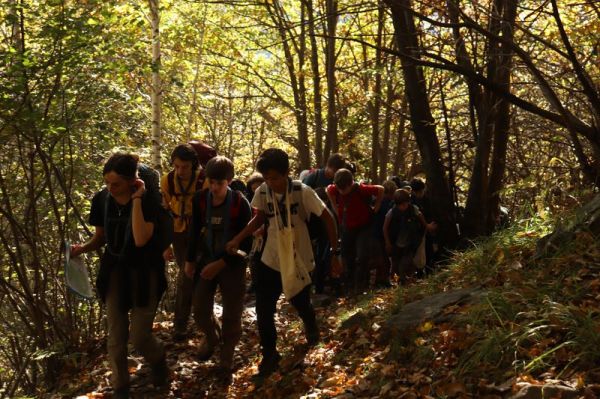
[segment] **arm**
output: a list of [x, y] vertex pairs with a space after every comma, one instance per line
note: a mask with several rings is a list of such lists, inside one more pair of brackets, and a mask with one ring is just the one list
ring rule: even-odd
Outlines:
[[384, 195], [384, 190], [383, 186], [377, 185], [373, 186], [377, 188], [377, 192], [375, 196], [375, 201], [373, 209], [374, 213], [376, 213], [379, 211]]
[[76, 257], [83, 253], [94, 251], [100, 249], [105, 243], [104, 227], [100, 226], [96, 226], [95, 231], [92, 237], [88, 241], [83, 244], [73, 244], [71, 247], [71, 256]]
[[385, 218], [383, 228], [383, 232], [385, 243], [386, 251], [389, 253], [387, 254], [391, 253], [392, 248], [393, 248], [389, 234], [389, 228], [391, 221], [391, 215], [387, 214]]
[[338, 219], [339, 220], [340, 220], [340, 216], [338, 210], [338, 205], [333, 194], [331, 193], [333, 192], [328, 189], [326, 191], [327, 196], [332, 207]]
[[132, 228], [133, 236], [136, 247], [144, 247], [152, 237], [154, 229], [154, 223], [145, 221], [142, 209], [142, 197], [145, 192], [145, 185], [142, 179], [137, 179], [135, 183], [137, 190], [131, 195], [132, 207]]
[[425, 218], [423, 214], [421, 213], [419, 213], [418, 218], [420, 222], [426, 231], [430, 233], [435, 232], [437, 229], [437, 224], [438, 223], [434, 222], [427, 223]]
[[333, 255], [331, 259], [331, 277], [337, 278], [341, 276], [343, 270], [342, 266], [339, 261], [338, 256], [338, 243], [337, 228], [336, 223], [334, 219], [325, 207], [322, 212], [320, 216], [321, 219], [325, 225], [327, 232], [330, 245]]
[[231, 254], [235, 254], [240, 245], [243, 240], [252, 235], [252, 233], [262, 226], [266, 220], [266, 216], [262, 210], [257, 210], [256, 214], [248, 223], [244, 229], [243, 229], [225, 245], [226, 251]]

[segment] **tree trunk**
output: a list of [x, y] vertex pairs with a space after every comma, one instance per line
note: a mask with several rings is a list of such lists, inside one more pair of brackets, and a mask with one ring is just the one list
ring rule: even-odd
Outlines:
[[423, 71], [412, 59], [420, 59], [420, 49], [416, 30], [409, 0], [401, 0], [397, 1], [385, 0], [391, 8], [395, 35], [399, 51], [410, 113], [411, 122], [427, 177], [427, 184], [432, 205], [433, 217], [439, 226], [439, 237], [442, 245], [453, 245], [457, 240], [457, 234], [456, 230], [452, 197], [444, 171], [439, 144], [434, 121], [431, 113]]
[[327, 159], [332, 152], [338, 152], [337, 122], [336, 95], [336, 37], [338, 15], [337, 12], [337, 0], [326, 0], [326, 65], [327, 87], [327, 130], [324, 153], [324, 159]]
[[324, 133], [323, 126], [322, 96], [321, 91], [321, 81], [319, 63], [319, 50], [316, 35], [316, 31], [312, 0], [305, 0], [308, 22], [308, 30], [311, 46], [311, 61], [313, 89], [314, 122], [315, 134], [315, 153], [316, 165], [323, 166], [326, 160], [324, 153], [323, 146]]
[[382, 42], [383, 30], [385, 19], [385, 12], [384, 5], [380, 3], [378, 13], [378, 19], [375, 54], [375, 85], [373, 91], [373, 96], [369, 104], [371, 120], [372, 130], [371, 169], [371, 180], [375, 183], [380, 182], [380, 178], [379, 169], [382, 150], [380, 143], [380, 122], [379, 120], [381, 107], [382, 77], [381, 71], [383, 67], [382, 52]]
[[159, 171], [162, 170], [161, 163], [161, 108], [162, 86], [160, 73], [161, 65], [160, 30], [160, 25], [159, 0], [149, 0], [150, 13], [152, 33], [152, 85], [151, 92], [152, 114], [152, 167]]

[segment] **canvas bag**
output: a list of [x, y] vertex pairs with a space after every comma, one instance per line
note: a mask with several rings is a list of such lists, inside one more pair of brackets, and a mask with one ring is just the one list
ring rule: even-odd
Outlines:
[[288, 226], [279, 226], [279, 220], [278, 203], [273, 192], [272, 197], [275, 213], [275, 225], [277, 246], [281, 277], [283, 290], [285, 297], [289, 300], [299, 293], [303, 289], [312, 282], [308, 271], [309, 269], [300, 256], [296, 256], [295, 243], [295, 235], [291, 220], [290, 192], [286, 191], [286, 207]]
[[422, 238], [413, 258], [413, 262], [415, 266], [419, 269], [421, 269], [425, 267], [426, 263], [426, 237], [424, 234]]

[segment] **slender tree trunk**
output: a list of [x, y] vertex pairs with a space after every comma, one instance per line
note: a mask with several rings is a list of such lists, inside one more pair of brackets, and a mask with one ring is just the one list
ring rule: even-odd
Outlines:
[[439, 226], [439, 237], [442, 245], [453, 245], [457, 239], [452, 197], [444, 171], [439, 143], [437, 137], [435, 125], [431, 112], [427, 95], [427, 89], [422, 68], [415, 63], [412, 58], [419, 59], [420, 47], [418, 41], [418, 36], [411, 9], [410, 0], [385, 0], [391, 6], [393, 23], [402, 66], [406, 93], [409, 105], [411, 122], [427, 177], [427, 185], [432, 203], [433, 215]]
[[322, 102], [319, 51], [316, 35], [316, 29], [313, 8], [313, 0], [305, 0], [308, 22], [308, 30], [311, 47], [311, 61], [313, 88], [314, 121], [315, 127], [315, 153], [316, 165], [323, 166], [326, 160], [324, 156], [323, 141], [325, 136], [323, 126], [323, 117]]
[[161, 65], [160, 30], [160, 21], [159, 0], [149, 0], [150, 13], [152, 33], [152, 85], [151, 92], [152, 114], [152, 167], [159, 171], [162, 169], [161, 162], [161, 144], [162, 139], [161, 130], [161, 108], [162, 86], [160, 73]]
[[204, 3], [204, 10], [200, 30], [201, 30], [196, 59], [193, 83], [192, 84], [192, 100], [188, 114], [187, 120], [187, 124], [185, 127], [185, 140], [187, 141], [191, 140], [193, 134], [197, 132], [198, 85], [199, 81], [204, 50], [203, 48], [204, 44], [206, 25], [207, 6]]
[[[506, 166], [506, 159], [510, 128], [511, 113], [510, 112], [510, 104], [506, 99], [499, 97], [494, 130], [494, 145], [492, 156], [488, 204], [487, 227], [489, 233], [494, 229], [496, 221], [499, 215], [500, 199], [500, 193], [504, 185], [504, 181]], [[498, 83], [507, 91], [511, 91], [511, 79], [513, 51], [512, 47], [506, 46], [502, 46], [499, 56]], [[517, 11], [518, 0], [506, 0], [503, 13], [502, 36], [511, 41], [515, 38], [513, 29]]]
[[383, 132], [382, 151], [380, 159], [380, 181], [382, 181], [388, 177], [388, 166], [390, 155], [390, 147], [391, 129], [393, 114], [393, 105], [397, 97], [395, 93], [393, 76], [391, 72], [394, 68], [395, 64], [395, 58], [393, 58], [386, 63], [390, 65], [387, 69], [386, 96], [384, 121]]
[[380, 167], [380, 158], [382, 151], [380, 143], [380, 122], [379, 120], [381, 108], [382, 78], [381, 72], [383, 67], [382, 52], [382, 42], [383, 30], [385, 19], [385, 12], [384, 5], [380, 3], [378, 13], [378, 19], [375, 54], [375, 85], [373, 91], [373, 96], [370, 102], [370, 108], [372, 131], [372, 141], [371, 178], [374, 183], [380, 182], [379, 165]]
[[397, 139], [394, 160], [392, 174], [394, 176], [399, 176], [400, 171], [404, 169], [405, 163], [404, 161], [407, 153], [406, 148], [407, 144], [406, 123], [406, 117], [408, 105], [406, 96], [402, 96], [402, 100], [401, 105], [398, 125], [397, 130]]
[[337, 152], [338, 148], [337, 126], [338, 120], [336, 105], [336, 89], [337, 85], [336, 80], [336, 36], [338, 16], [337, 7], [337, 0], [326, 0], [326, 65], [327, 87], [327, 138], [325, 143], [324, 156], [326, 160], [332, 152]]

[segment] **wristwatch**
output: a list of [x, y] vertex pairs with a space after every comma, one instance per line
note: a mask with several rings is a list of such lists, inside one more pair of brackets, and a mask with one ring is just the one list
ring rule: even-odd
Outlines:
[[335, 249], [331, 248], [330, 249], [333, 255], [339, 256], [341, 254], [341, 250], [339, 247]]

